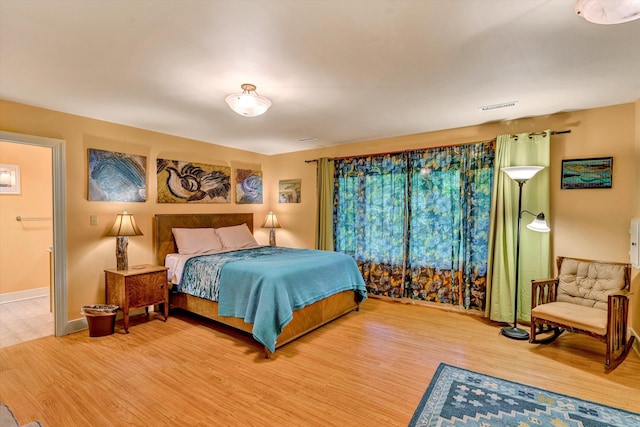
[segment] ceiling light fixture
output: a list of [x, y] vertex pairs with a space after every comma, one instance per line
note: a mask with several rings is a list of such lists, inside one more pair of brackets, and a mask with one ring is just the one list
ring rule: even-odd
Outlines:
[[575, 13], [592, 23], [599, 24], [617, 24], [631, 21], [640, 18], [640, 1], [636, 0], [577, 0], [574, 6]]
[[272, 104], [269, 99], [256, 93], [256, 85], [246, 83], [241, 85], [243, 92], [239, 94], [233, 94], [226, 97], [225, 100], [231, 109], [238, 114], [247, 117], [254, 117], [264, 114], [269, 109]]

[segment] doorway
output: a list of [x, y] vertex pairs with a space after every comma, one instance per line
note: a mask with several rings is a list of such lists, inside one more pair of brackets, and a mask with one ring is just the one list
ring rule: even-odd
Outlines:
[[50, 147], [45, 147], [7, 142], [0, 142], [0, 231], [3, 243], [0, 247], [0, 347], [5, 347], [54, 334], [52, 263], [53, 232], [52, 227], [52, 156]]
[[[38, 248], [34, 250], [47, 250], [48, 265], [43, 268], [48, 268], [50, 293], [40, 304], [49, 309], [53, 316], [53, 333], [57, 336], [65, 335], [68, 331], [67, 293], [66, 276], [66, 240], [65, 211], [65, 148], [64, 141], [60, 140], [0, 131], [0, 142], [46, 148], [50, 158], [51, 167], [49, 180], [47, 185], [50, 185], [51, 204], [48, 204], [50, 212], [49, 216], [37, 214], [22, 214], [15, 211], [11, 213], [15, 220], [23, 225], [28, 223], [33, 227], [38, 228], [38, 223], [45, 221], [50, 221], [49, 228], [51, 232], [51, 241], [47, 248]], [[39, 292], [26, 290], [25, 296], [29, 296], [29, 292]], [[20, 221], [26, 217], [27, 221]]]

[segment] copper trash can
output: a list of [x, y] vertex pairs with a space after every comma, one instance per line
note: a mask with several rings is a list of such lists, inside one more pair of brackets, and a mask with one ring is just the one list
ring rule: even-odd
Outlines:
[[83, 306], [82, 309], [81, 314], [85, 316], [87, 320], [89, 331], [89, 337], [99, 337], [114, 334], [116, 317], [119, 307], [116, 305], [109, 305], [99, 304], [97, 305], [93, 305]]

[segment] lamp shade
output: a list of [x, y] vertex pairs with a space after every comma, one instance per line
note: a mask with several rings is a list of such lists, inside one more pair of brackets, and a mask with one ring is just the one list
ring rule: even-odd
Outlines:
[[274, 214], [270, 211], [267, 215], [264, 222], [261, 227], [262, 228], [281, 228], [281, 227], [277, 219], [275, 214]]
[[539, 166], [514, 166], [510, 167], [505, 167], [500, 170], [504, 171], [512, 180], [520, 182], [525, 182], [530, 179], [545, 167]]
[[541, 232], [550, 232], [550, 229], [546, 222], [544, 213], [539, 213], [536, 217], [533, 222], [527, 225], [527, 228], [534, 231]]
[[117, 214], [114, 223], [112, 227], [107, 234], [109, 236], [138, 236], [143, 234], [136, 224], [135, 220], [132, 214], [127, 213], [126, 211], [121, 214]]
[[636, 0], [577, 0], [574, 6], [575, 13], [592, 23], [599, 24], [618, 24], [634, 20], [640, 18], [640, 1]]
[[255, 117], [263, 114], [271, 107], [272, 103], [268, 98], [259, 95], [255, 92], [256, 86], [252, 84], [242, 84], [241, 87], [244, 91], [239, 94], [233, 94], [226, 97], [225, 100], [231, 109], [238, 114], [247, 117]]

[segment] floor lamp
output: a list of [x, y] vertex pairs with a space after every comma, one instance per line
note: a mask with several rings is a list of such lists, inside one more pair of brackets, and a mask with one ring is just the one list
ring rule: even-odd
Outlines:
[[523, 185], [540, 171], [545, 168], [540, 166], [517, 166], [513, 167], [507, 167], [500, 169], [504, 172], [513, 180], [517, 182], [519, 187], [518, 208], [517, 238], [515, 268], [515, 286], [514, 309], [514, 317], [513, 326], [502, 328], [501, 333], [505, 336], [513, 339], [524, 340], [529, 338], [529, 333], [517, 327], [518, 315], [519, 262], [520, 250], [520, 238], [522, 214], [525, 213], [532, 215], [537, 218], [530, 224], [526, 226], [528, 229], [539, 232], [549, 232], [550, 230], [545, 220], [544, 213], [534, 214], [521, 208], [522, 202], [522, 193]]

